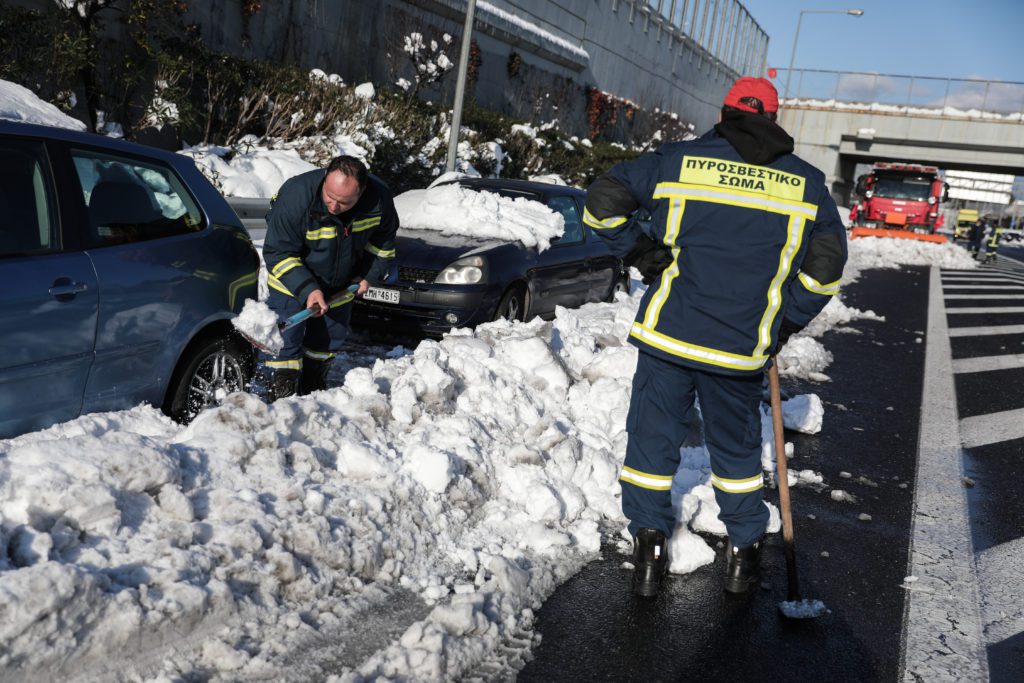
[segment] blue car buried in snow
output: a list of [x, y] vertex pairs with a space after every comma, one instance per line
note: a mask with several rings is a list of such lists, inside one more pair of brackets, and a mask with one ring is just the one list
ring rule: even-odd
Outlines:
[[472, 327], [494, 319], [528, 320], [534, 317], [553, 318], [556, 307], [575, 308], [586, 303], [613, 300], [617, 291], [628, 291], [629, 280], [621, 262], [582, 221], [585, 191], [561, 185], [505, 179], [462, 179], [456, 182], [469, 190], [494, 193], [509, 198], [525, 198], [542, 203], [564, 218], [564, 234], [544, 250], [492, 238], [444, 235], [432, 230], [399, 230], [396, 246], [397, 265], [386, 280], [376, 284], [357, 302], [353, 312], [357, 322], [378, 327], [414, 329], [430, 336], [440, 336], [456, 327]]
[[187, 420], [231, 391], [243, 389], [253, 369], [252, 349], [235, 334], [229, 322], [247, 298], [257, 298], [258, 255], [235, 213], [188, 157], [81, 132], [10, 122], [0, 122], [0, 333], [0, 437], [9, 437], [94, 412], [124, 409], [145, 402], [161, 408], [176, 419]]

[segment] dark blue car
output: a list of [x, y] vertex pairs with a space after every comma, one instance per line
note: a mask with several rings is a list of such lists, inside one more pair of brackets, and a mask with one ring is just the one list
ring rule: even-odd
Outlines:
[[256, 298], [259, 257], [237, 216], [189, 158], [91, 134], [1, 121], [0, 125], [0, 438], [53, 425], [85, 413], [123, 409], [147, 401], [179, 420], [187, 420], [231, 391], [243, 389], [253, 369], [252, 349], [234, 334], [229, 321], [248, 298]]
[[439, 336], [455, 327], [469, 327], [499, 318], [526, 320], [536, 317], [553, 318], [556, 306], [574, 308], [586, 303], [612, 300], [616, 291], [628, 291], [629, 280], [620, 260], [581, 222], [585, 191], [561, 185], [505, 179], [462, 179], [458, 184], [470, 189], [535, 200], [563, 215], [565, 233], [542, 252], [517, 242], [447, 236], [427, 230], [400, 230], [396, 243], [397, 271], [356, 300], [354, 314], [359, 323], [380, 326], [413, 328], [432, 336]]

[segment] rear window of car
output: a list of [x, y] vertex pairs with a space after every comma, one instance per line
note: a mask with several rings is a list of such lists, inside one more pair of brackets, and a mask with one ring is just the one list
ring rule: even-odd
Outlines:
[[204, 219], [197, 205], [177, 176], [169, 166], [100, 152], [73, 150], [71, 154], [80, 184], [89, 219], [89, 241], [91, 246], [106, 246], [144, 241], [201, 231], [205, 226]]

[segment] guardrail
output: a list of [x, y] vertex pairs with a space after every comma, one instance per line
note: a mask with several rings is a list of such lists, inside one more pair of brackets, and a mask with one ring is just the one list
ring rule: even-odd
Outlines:
[[782, 93], [784, 106], [795, 108], [822, 108], [920, 116], [934, 116], [948, 118], [995, 120], [1024, 123], [1024, 83], [975, 79], [960, 79], [857, 72], [847, 72], [811, 69], [793, 69], [793, 79], [786, 79], [786, 69], [779, 69], [778, 82], [783, 84], [788, 80], [796, 86], [788, 93]]
[[251, 236], [255, 240], [264, 238], [266, 231], [266, 215], [270, 207], [270, 198], [245, 198], [229, 196], [225, 198]]

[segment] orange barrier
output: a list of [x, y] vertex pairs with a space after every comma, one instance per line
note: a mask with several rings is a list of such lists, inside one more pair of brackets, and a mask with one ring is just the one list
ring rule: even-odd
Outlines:
[[887, 229], [879, 228], [853, 227], [850, 233], [850, 238], [855, 239], [861, 237], [885, 237], [914, 240], [938, 243], [945, 243], [948, 241], [945, 235], [935, 234], [917, 233], [909, 230]]

